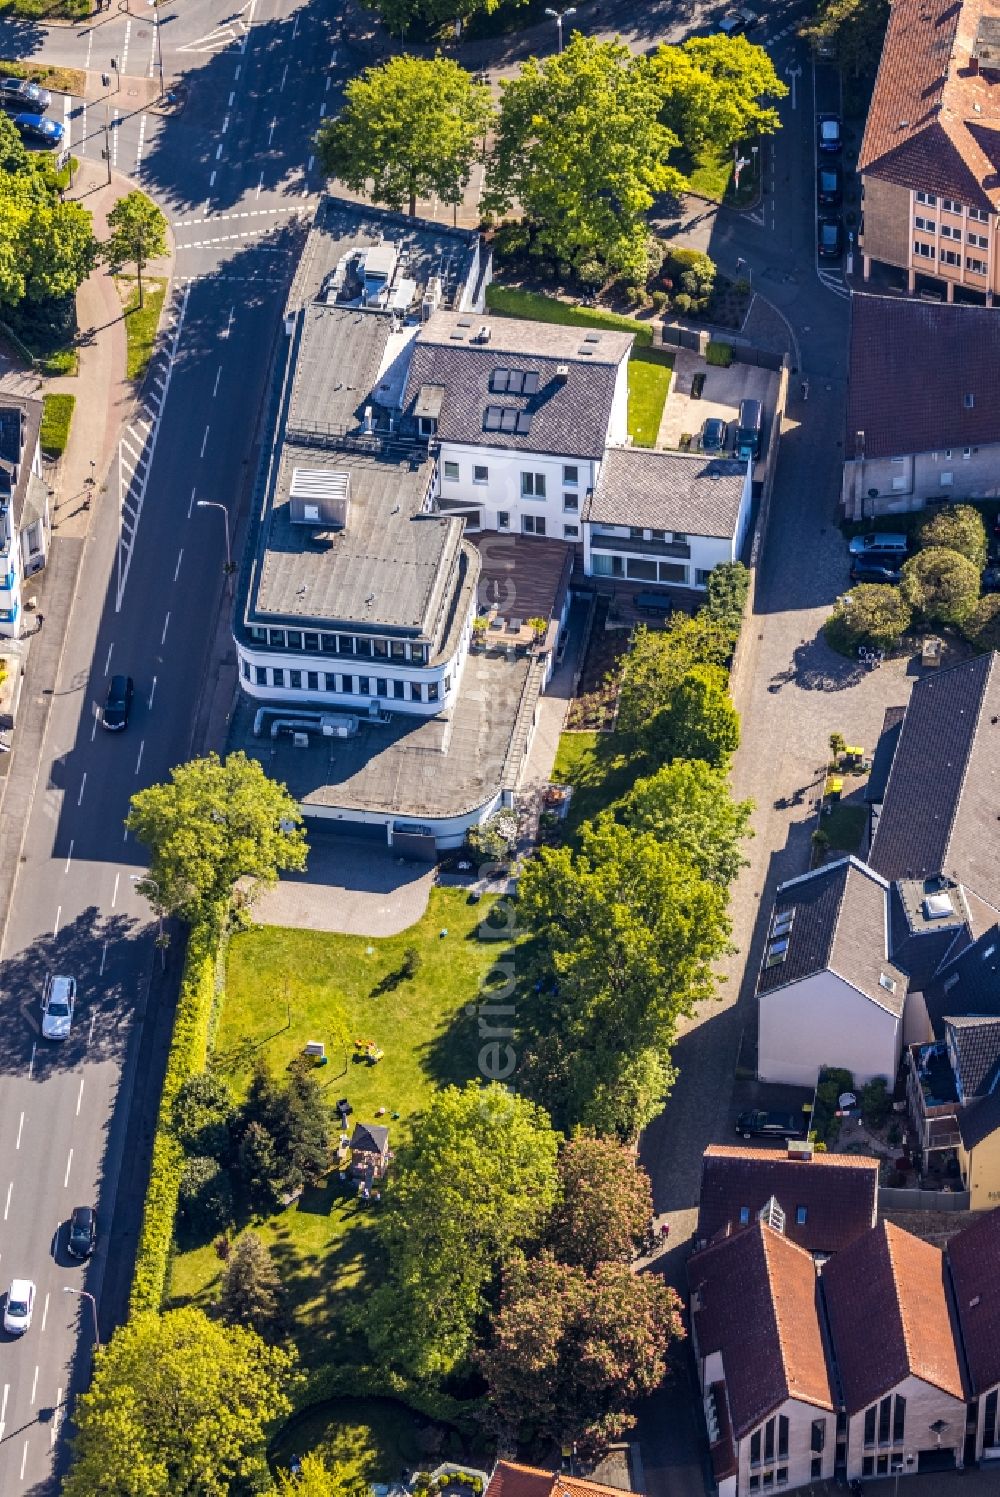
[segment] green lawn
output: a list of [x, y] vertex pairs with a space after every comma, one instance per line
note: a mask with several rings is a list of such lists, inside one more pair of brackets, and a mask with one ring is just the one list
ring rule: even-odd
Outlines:
[[486, 288], [486, 307], [492, 313], [560, 324], [620, 330], [634, 333], [637, 345], [648, 346], [652, 344], [653, 333], [650, 325], [622, 315], [596, 308], [579, 307], [543, 294], [502, 286], [494, 282]]
[[708, 147], [696, 155], [686, 168], [690, 190], [709, 200], [737, 207], [743, 207], [753, 201], [759, 191], [754, 169], [754, 158], [748, 144], [739, 148], [741, 156], [749, 157], [747, 166], [741, 171], [738, 190], [733, 187], [734, 154], [729, 150], [720, 152]]
[[[399, 936], [382, 940], [264, 927], [235, 936], [229, 947], [225, 997], [214, 1052], [238, 1094], [245, 1089], [255, 1056], [263, 1053], [277, 1073], [311, 1040], [325, 1043], [330, 1063], [320, 1073], [331, 1105], [345, 1096], [354, 1108], [352, 1121], [375, 1121], [380, 1107], [394, 1142], [406, 1135], [416, 1113], [432, 1104], [437, 1087], [476, 1075], [479, 1045], [475, 1018], [465, 1014], [465, 1005], [475, 1001], [481, 980], [504, 943], [477, 940], [477, 931], [492, 905], [470, 906], [463, 890], [434, 889], [424, 919]], [[354, 1190], [333, 1172], [321, 1188], [307, 1191], [299, 1200], [258, 1227], [275, 1255], [287, 1290], [295, 1337], [307, 1365], [348, 1360], [355, 1352], [346, 1312], [360, 1302], [368, 1277], [379, 1269], [372, 1259], [372, 1205], [360, 1203]], [[221, 1264], [211, 1244], [175, 1253], [168, 1296], [172, 1303], [205, 1303], [215, 1298]], [[354, 1040], [375, 1040], [385, 1057], [375, 1068], [354, 1061]], [[411, 945], [423, 960], [414, 978], [387, 985]]]
[[[344, 1397], [316, 1405], [286, 1427], [269, 1454], [275, 1468], [286, 1467], [292, 1456], [318, 1451], [332, 1464], [342, 1467], [347, 1487], [356, 1481], [392, 1483], [398, 1480], [402, 1467], [417, 1468], [429, 1455], [419, 1436], [427, 1423], [394, 1399]], [[442, 1453], [461, 1458], [461, 1440], [454, 1432], [445, 1430]]]
[[144, 375], [154, 351], [157, 331], [167, 285], [166, 278], [148, 277], [143, 279], [144, 305], [139, 307], [138, 286], [133, 277], [119, 277], [120, 282], [130, 289], [124, 305], [127, 342], [127, 377], [139, 382]]
[[68, 394], [46, 394], [43, 403], [43, 412], [40, 430], [40, 446], [45, 455], [52, 458], [61, 457], [67, 445], [76, 398]]
[[78, 20], [85, 18], [91, 14], [91, 0], [0, 0], [0, 14], [17, 18], [25, 18], [42, 22], [59, 19]]
[[845, 802], [834, 802], [830, 811], [821, 818], [820, 825], [829, 838], [829, 850], [856, 854], [859, 850], [867, 822], [867, 806]]
[[[0, 73], [4, 77], [14, 77], [28, 79], [55, 91], [81, 97], [85, 91], [88, 76], [84, 70], [48, 64], [40, 64], [17, 61], [0, 60]], [[21, 5], [11, 6], [0, 0], [0, 14], [12, 10], [23, 12]], [[89, 3], [81, 13], [86, 15], [89, 11]]]
[[583, 821], [590, 820], [614, 800], [627, 793], [636, 779], [639, 766], [621, 752], [617, 735], [592, 732], [574, 732], [561, 734], [552, 776], [555, 783], [572, 785], [574, 789], [566, 824], [571, 836]]
[[628, 368], [628, 429], [634, 445], [648, 448], [655, 445], [669, 388], [674, 359], [667, 351], [636, 347], [633, 351]]

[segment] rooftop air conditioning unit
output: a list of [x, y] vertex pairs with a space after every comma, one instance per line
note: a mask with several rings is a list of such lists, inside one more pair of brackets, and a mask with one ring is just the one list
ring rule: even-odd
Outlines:
[[484, 324], [479, 329], [474, 340], [480, 343], [489, 343], [491, 336], [491, 330], [489, 326]]
[[421, 320], [427, 322], [440, 305], [443, 297], [442, 279], [438, 276], [431, 276], [428, 281], [421, 305]]

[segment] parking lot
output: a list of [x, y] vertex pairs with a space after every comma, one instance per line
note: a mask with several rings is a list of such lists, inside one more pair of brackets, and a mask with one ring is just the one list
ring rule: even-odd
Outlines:
[[[733, 453], [737, 417], [741, 400], [750, 399], [759, 401], [763, 410], [762, 456], [766, 451], [778, 395], [778, 376], [776, 372], [741, 363], [734, 363], [728, 368], [709, 366], [704, 359], [691, 350], [678, 348], [675, 353], [674, 372], [659, 435], [659, 445], [669, 448], [680, 448], [683, 434], [691, 437], [691, 451], [699, 450], [701, 433], [707, 419], [716, 418], [726, 422], [729, 428], [727, 453]], [[693, 381], [699, 373], [705, 376], [700, 397], [691, 397]]]

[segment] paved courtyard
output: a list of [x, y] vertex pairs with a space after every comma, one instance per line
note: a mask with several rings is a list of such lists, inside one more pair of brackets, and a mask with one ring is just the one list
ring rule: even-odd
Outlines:
[[401, 859], [378, 840], [359, 839], [315, 829], [315, 824], [309, 828], [309, 858], [306, 873], [282, 878], [276, 886], [260, 895], [254, 905], [254, 918], [262, 924], [380, 937], [396, 935], [417, 922], [424, 915], [435, 874], [435, 866]]

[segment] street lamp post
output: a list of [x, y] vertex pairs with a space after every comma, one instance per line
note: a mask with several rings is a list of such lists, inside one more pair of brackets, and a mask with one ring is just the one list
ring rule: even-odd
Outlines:
[[227, 577], [231, 576], [233, 570], [228, 509], [221, 501], [197, 500], [196, 507], [202, 508], [213, 508], [222, 512], [224, 525], [226, 549], [226, 558], [225, 571]]
[[558, 52], [561, 53], [563, 49], [563, 25], [564, 19], [576, 14], [576, 7], [572, 6], [560, 11], [547, 7], [544, 14], [556, 21], [558, 41]]
[[158, 931], [156, 942], [161, 954], [161, 970], [166, 970], [166, 941], [163, 929], [163, 917], [162, 910], [159, 906], [160, 890], [157, 881], [148, 875], [131, 874], [130, 881], [137, 886], [144, 884], [154, 889], [157, 902]]
[[72, 1286], [64, 1285], [63, 1292], [74, 1294], [90, 1302], [93, 1320], [94, 1340], [95, 1348], [100, 1351], [100, 1341], [96, 1301], [95, 1296], [89, 1292]]

